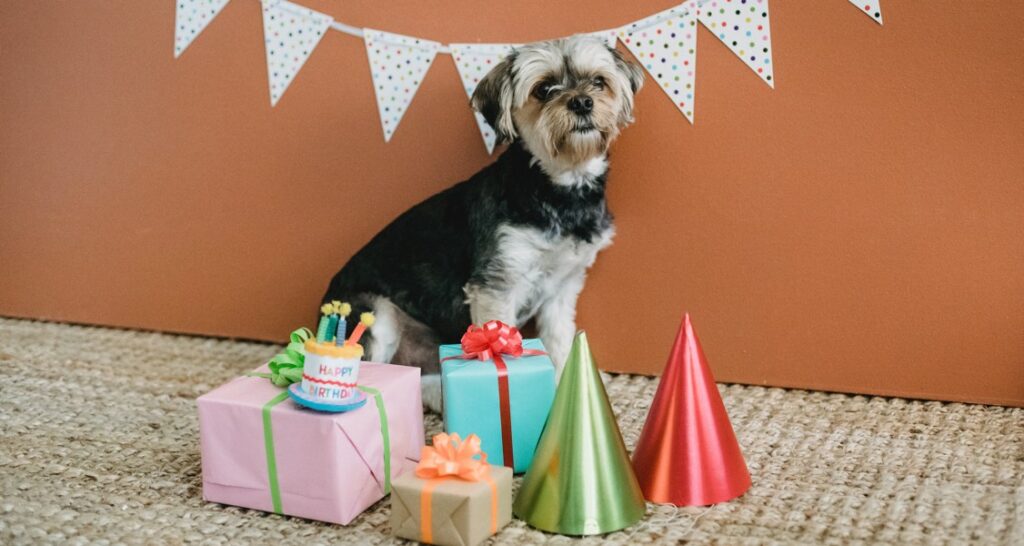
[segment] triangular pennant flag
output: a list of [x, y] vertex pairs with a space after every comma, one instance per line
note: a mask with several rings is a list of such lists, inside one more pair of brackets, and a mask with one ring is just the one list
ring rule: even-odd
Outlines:
[[263, 21], [271, 104], [275, 106], [321, 39], [333, 20], [330, 16], [309, 9], [284, 0], [263, 0]]
[[699, 20], [770, 86], [774, 89], [774, 79], [773, 75], [768, 0], [749, 0], [742, 2], [719, 0], [705, 4], [700, 8], [698, 16]]
[[688, 2], [618, 29], [618, 38], [630, 51], [691, 123], [694, 119], [694, 93], [696, 65], [696, 2]]
[[364, 32], [364, 39], [371, 70], [373, 82], [386, 143], [391, 138], [424, 78], [441, 45], [436, 42], [366, 28]]
[[[481, 79], [506, 56], [512, 51], [515, 45], [511, 44], [450, 44], [451, 53], [466, 92], [470, 99]], [[474, 111], [475, 118], [481, 133], [488, 154], [492, 154], [496, 141], [496, 134], [480, 113]]]
[[848, 0], [853, 4], [863, 11], [879, 24], [883, 24], [882, 16], [880, 6], [880, 0]]
[[223, 8], [230, 0], [176, 0], [176, 7], [174, 57], [178, 58], [183, 52]]

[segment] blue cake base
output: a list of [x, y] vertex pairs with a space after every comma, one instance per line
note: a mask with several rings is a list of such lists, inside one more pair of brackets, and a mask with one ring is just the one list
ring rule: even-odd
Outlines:
[[359, 408], [365, 405], [367, 398], [366, 394], [361, 390], [357, 390], [357, 394], [353, 398], [342, 403], [333, 403], [311, 398], [301, 389], [301, 383], [294, 383], [289, 386], [288, 391], [290, 398], [300, 405], [315, 410], [324, 412], [335, 413], [351, 411]]

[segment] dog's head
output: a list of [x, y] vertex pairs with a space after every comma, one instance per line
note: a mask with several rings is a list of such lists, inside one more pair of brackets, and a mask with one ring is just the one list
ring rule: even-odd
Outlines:
[[518, 48], [486, 75], [478, 85], [471, 101], [473, 106], [495, 130], [500, 141], [512, 142], [519, 137], [528, 149], [543, 162], [572, 168], [605, 153], [610, 143], [618, 136], [620, 129], [632, 121], [633, 97], [642, 85], [643, 75], [639, 66], [626, 60], [602, 40], [592, 36], [580, 35], [573, 37], [526, 45]]

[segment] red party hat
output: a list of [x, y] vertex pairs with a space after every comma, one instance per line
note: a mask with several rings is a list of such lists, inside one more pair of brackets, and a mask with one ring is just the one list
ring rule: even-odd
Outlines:
[[636, 475], [647, 500], [657, 503], [669, 503], [679, 506], [706, 505], [727, 501], [743, 494], [751, 486], [751, 478], [718, 390], [690, 320], [686, 313], [632, 458]]

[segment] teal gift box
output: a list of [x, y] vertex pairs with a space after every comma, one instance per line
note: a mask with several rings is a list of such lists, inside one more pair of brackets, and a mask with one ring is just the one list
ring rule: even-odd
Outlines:
[[[515, 356], [505, 354], [499, 355], [507, 369], [507, 399], [498, 372], [499, 366], [494, 360], [462, 359], [452, 358], [464, 354], [461, 344], [440, 345], [443, 412], [446, 433], [458, 433], [462, 438], [474, 433], [481, 438], [481, 448], [490, 464], [509, 466], [517, 473], [525, 472], [530, 464], [553, 402], [555, 390], [555, 370], [548, 354]], [[528, 351], [546, 351], [539, 339], [526, 339], [522, 345]], [[505, 440], [511, 437], [511, 446], [506, 446]], [[513, 462], [506, 461], [506, 455], [511, 455]]]

